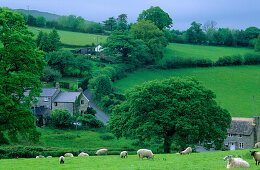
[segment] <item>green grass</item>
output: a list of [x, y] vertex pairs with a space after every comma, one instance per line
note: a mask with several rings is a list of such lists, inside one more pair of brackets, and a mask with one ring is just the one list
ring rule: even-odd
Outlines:
[[223, 158], [228, 155], [233, 155], [233, 157], [240, 157], [246, 161], [250, 164], [250, 169], [259, 169], [259, 166], [255, 166], [255, 162], [250, 155], [249, 150], [240, 150], [238, 151], [230, 151], [199, 153], [193, 153], [189, 155], [171, 154], [155, 154], [154, 160], [144, 158], [144, 160], [139, 160], [137, 155], [131, 155], [124, 159], [120, 158], [119, 155], [99, 156], [79, 157], [65, 158], [65, 164], [59, 164], [59, 158], [42, 158], [38, 159], [34, 158], [26, 159], [4, 159], [0, 160], [0, 169], [22, 169], [26, 170], [31, 169], [89, 169], [93, 170], [100, 169], [110, 170], [119, 169], [156, 170], [172, 169], [185, 170], [217, 170], [226, 169], [227, 162], [223, 161]]
[[[92, 43], [97, 44], [104, 43], [107, 37], [108, 36], [92, 34], [76, 32], [65, 31], [61, 30], [57, 30], [60, 36], [61, 40], [61, 41], [63, 44], [67, 44], [71, 45], [80, 46], [91, 45]], [[35, 35], [35, 39], [40, 31], [41, 30], [44, 32], [49, 32], [52, 30], [48, 28], [47, 28], [29, 27], [29, 30], [33, 32]], [[74, 49], [72, 48], [67, 48], [70, 49]]]
[[[181, 77], [192, 76], [199, 80], [206, 87], [211, 90], [215, 92], [217, 97], [217, 101], [221, 106], [225, 108], [230, 112], [232, 116], [237, 117], [251, 117], [254, 115], [260, 115], [260, 65], [256, 66], [244, 66], [222, 67], [200, 68], [177, 69], [167, 70], [139, 70], [129, 75], [125, 78], [114, 82], [114, 85], [118, 91], [122, 93], [126, 90], [138, 85], [142, 84], [143, 82], [156, 79], [160, 80], [174, 76]], [[253, 112], [253, 94], [255, 97], [255, 114], [251, 113]]]
[[239, 54], [242, 55], [246, 53], [254, 53], [254, 51], [253, 49], [245, 48], [225, 47], [207, 46], [198, 45], [184, 44], [170, 43], [164, 51], [164, 58], [171, 58], [176, 56], [183, 57], [189, 57], [204, 58], [208, 58], [212, 60], [213, 61], [215, 61], [220, 57], [226, 56]]

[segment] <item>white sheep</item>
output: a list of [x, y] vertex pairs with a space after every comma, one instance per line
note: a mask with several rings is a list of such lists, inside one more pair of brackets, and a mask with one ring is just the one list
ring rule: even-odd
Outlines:
[[180, 154], [188, 154], [192, 153], [192, 149], [193, 148], [189, 147], [187, 148], [183, 151], [180, 152]]
[[47, 158], [52, 158], [52, 156], [47, 156]]
[[223, 158], [224, 161], [228, 161], [227, 168], [248, 168], [250, 167], [249, 163], [244, 160], [241, 158], [232, 158], [231, 154], [230, 156], [227, 156]]
[[99, 149], [98, 151], [97, 149], [96, 155], [107, 155], [108, 153], [108, 149]]
[[78, 157], [83, 156], [90, 156], [86, 153], [82, 152], [78, 155]]
[[67, 153], [63, 156], [66, 157], [74, 157], [72, 153]]
[[65, 160], [65, 157], [61, 156], [60, 156], [59, 160], [60, 164], [64, 164]]
[[128, 154], [128, 152], [127, 151], [123, 151], [120, 153], [120, 157], [123, 158], [127, 158]]
[[[252, 155], [256, 163], [256, 165], [259, 165], [260, 161], [260, 152], [256, 151], [250, 151], [251, 153], [251, 157]], [[257, 164], [257, 162], [258, 162], [258, 163]]]
[[139, 149], [137, 152], [137, 154], [139, 158], [140, 160], [140, 158], [142, 159], [145, 158], [143, 157], [150, 158], [154, 159], [154, 155], [151, 150], [145, 149]]
[[257, 142], [254, 147], [255, 148], [260, 148], [260, 142]]
[[44, 156], [40, 155], [38, 156], [35, 157], [37, 158], [44, 158]]

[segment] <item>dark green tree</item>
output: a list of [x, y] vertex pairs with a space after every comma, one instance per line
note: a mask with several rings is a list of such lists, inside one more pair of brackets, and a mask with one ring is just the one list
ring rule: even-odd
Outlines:
[[42, 37], [39, 45], [39, 49], [45, 52], [47, 52], [47, 53], [52, 51], [51, 43], [48, 33], [44, 33]]
[[255, 46], [255, 50], [259, 52], [260, 52], [260, 33], [257, 39], [256, 38]]
[[107, 20], [103, 21], [105, 28], [105, 29], [109, 31], [113, 31], [113, 27], [116, 26], [117, 23], [115, 18], [113, 17], [111, 17]]
[[[43, 52], [37, 49], [33, 38], [33, 34], [28, 29], [22, 16], [16, 12], [0, 8], [0, 78], [0, 119], [0, 143], [7, 140], [7, 136], [14, 140], [18, 134], [26, 136], [34, 140], [38, 140], [40, 134], [36, 131], [36, 127], [34, 122], [35, 118], [30, 110], [31, 104], [35, 97], [40, 95], [41, 88], [39, 79], [42, 74], [42, 71], [45, 65]], [[23, 93], [28, 90], [28, 96]]]
[[56, 127], [57, 128], [62, 129], [69, 128], [71, 125], [73, 120], [71, 115], [69, 111], [68, 110], [56, 109], [55, 110], [51, 112], [51, 122], [52, 126]]
[[46, 25], [46, 18], [43, 16], [38, 16], [36, 19], [36, 26], [41, 27], [45, 27]]
[[248, 27], [245, 31], [246, 38], [249, 42], [249, 40], [257, 38], [260, 33], [260, 29], [256, 27]]
[[40, 44], [44, 34], [43, 31], [40, 31], [36, 39], [36, 44], [38, 48]]
[[168, 43], [166, 37], [165, 39], [164, 33], [160, 30], [159, 30], [155, 24], [150, 21], [142, 20], [135, 24], [131, 27], [130, 32], [135, 39], [138, 39], [143, 40], [146, 45], [149, 49], [149, 53], [151, 54], [151, 60], [154, 61], [159, 59], [162, 58], [163, 55], [162, 50], [166, 47]]
[[27, 20], [27, 24], [31, 26], [36, 26], [36, 18], [29, 14]]
[[231, 121], [231, 117], [227, 110], [220, 108], [214, 99], [216, 98], [215, 94], [211, 91], [205, 88], [197, 81], [193, 79], [170, 78], [162, 81], [155, 80], [153, 81], [147, 82], [128, 91], [126, 95], [126, 101], [123, 102], [114, 109], [109, 122], [109, 126], [112, 132], [118, 137], [128, 137], [142, 141], [159, 141], [163, 140], [164, 152], [169, 153], [173, 141], [184, 149], [187, 145], [198, 144], [200, 141], [202, 144], [213, 143], [218, 148], [222, 148], [223, 141], [226, 137], [227, 128], [229, 128]]
[[61, 48], [61, 44], [60, 37], [56, 29], [54, 29], [49, 33], [50, 49], [49, 51], [57, 51]]
[[81, 77], [83, 72], [87, 72], [89, 75], [92, 67], [92, 65], [88, 59], [88, 57], [84, 55], [78, 55], [75, 59], [74, 63], [74, 67], [80, 70], [80, 74], [79, 77], [80, 75]]
[[127, 14], [120, 14], [117, 19], [117, 22], [120, 23], [121, 22], [127, 24], [127, 17], [128, 19]]
[[138, 21], [140, 22], [142, 20], [148, 20], [152, 21], [161, 31], [164, 28], [170, 28], [172, 23], [172, 19], [170, 17], [168, 13], [164, 12], [161, 8], [157, 6], [155, 7], [152, 6], [148, 9], [143, 11], [139, 16], [137, 20]]
[[200, 44], [204, 43], [206, 38], [205, 34], [202, 30], [201, 28], [201, 24], [199, 23], [193, 22], [192, 21], [191, 26], [186, 32], [186, 38], [187, 42], [195, 44]]
[[90, 80], [90, 88], [93, 89], [94, 94], [93, 92], [95, 98], [98, 100], [100, 100], [102, 96], [109, 95], [112, 91], [112, 82], [110, 78], [106, 75], [102, 75], [104, 74], [100, 75], [99, 75]]

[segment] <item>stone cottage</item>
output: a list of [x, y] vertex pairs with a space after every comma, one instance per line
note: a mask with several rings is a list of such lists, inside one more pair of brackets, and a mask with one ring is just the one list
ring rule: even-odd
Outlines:
[[227, 150], [249, 149], [253, 148], [255, 143], [259, 142], [260, 140], [259, 118], [258, 116], [257, 116], [252, 117], [254, 118], [243, 118], [233, 117], [232, 120], [230, 127], [227, 131], [227, 137], [224, 141], [224, 146], [223, 148]]
[[59, 87], [55, 88], [42, 88], [42, 93], [40, 93], [40, 97], [37, 97], [38, 102], [36, 103], [36, 107], [42, 107], [47, 108], [51, 110], [52, 110], [52, 104], [54, 100], [60, 92], [60, 91]]

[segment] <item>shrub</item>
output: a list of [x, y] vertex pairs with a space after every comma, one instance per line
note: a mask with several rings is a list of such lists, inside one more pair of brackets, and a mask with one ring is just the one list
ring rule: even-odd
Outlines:
[[85, 114], [90, 114], [94, 116], [95, 115], [97, 111], [91, 107], [88, 107], [87, 112], [86, 110]]
[[56, 127], [57, 128], [63, 129], [65, 128], [69, 128], [71, 125], [72, 121], [72, 117], [69, 111], [60, 109], [55, 109], [55, 110], [51, 112], [51, 122], [52, 126]]
[[80, 116], [78, 120], [82, 123], [82, 125], [86, 126], [90, 128], [97, 128], [102, 127], [104, 126], [103, 122], [99, 120], [94, 116], [90, 114], [84, 114]]
[[111, 140], [115, 138], [113, 135], [108, 134], [104, 134], [99, 136], [102, 140]]
[[232, 59], [230, 56], [223, 56], [225, 57], [221, 57], [216, 61], [215, 65], [218, 66], [228, 66], [233, 64]]
[[260, 64], [260, 54], [253, 54], [249, 53], [245, 55], [244, 58], [245, 61], [244, 62], [245, 65], [251, 65]]
[[62, 76], [60, 72], [51, 68], [50, 66], [46, 66], [43, 70], [43, 77], [40, 79], [43, 81], [50, 82], [59, 80]]
[[242, 56], [240, 55], [235, 55], [233, 56], [232, 57], [232, 64], [235, 65], [242, 65], [244, 61], [243, 60]]
[[198, 59], [196, 60], [195, 60], [197, 68], [198, 67], [212, 67], [213, 63], [213, 61], [209, 59]]

